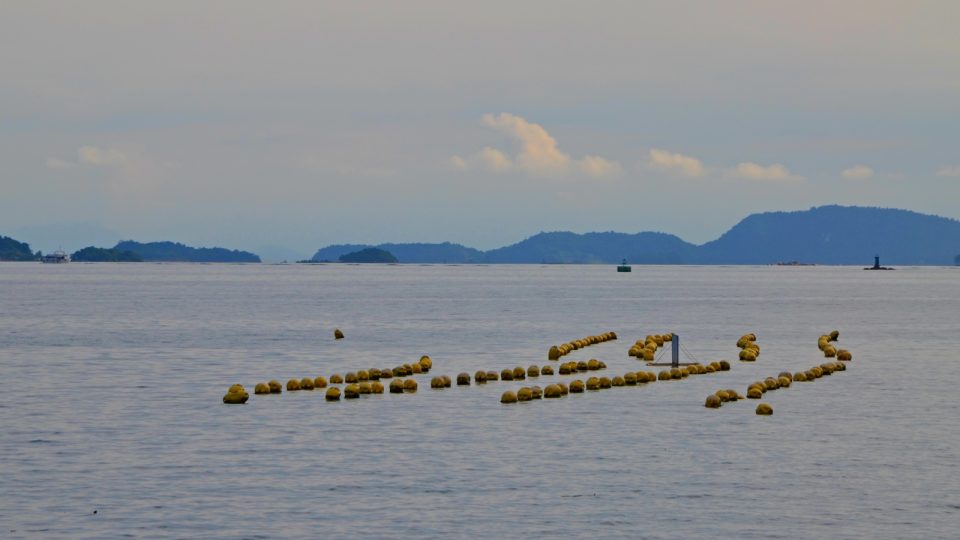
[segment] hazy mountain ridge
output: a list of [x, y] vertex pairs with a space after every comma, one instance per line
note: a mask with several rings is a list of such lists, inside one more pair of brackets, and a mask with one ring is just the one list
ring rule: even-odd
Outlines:
[[817, 264], [871, 264], [874, 255], [879, 255], [884, 264], [913, 265], [957, 265], [960, 251], [960, 221], [901, 209], [828, 205], [801, 211], [756, 213], [749, 215], [717, 239], [698, 246], [687, 242], [674, 235], [658, 232], [625, 233], [611, 232], [574, 233], [570, 232], [541, 232], [518, 243], [484, 252], [456, 244], [421, 244], [337, 245], [320, 248], [313, 260], [337, 260], [340, 255], [370, 247], [376, 247], [390, 251], [403, 263], [512, 263], [615, 264], [626, 258], [629, 263], [644, 264], [771, 264], [794, 261]]
[[212, 248], [196, 248], [173, 242], [158, 242], [142, 243], [134, 241], [121, 241], [113, 249], [120, 251], [130, 251], [142, 257], [144, 261], [155, 262], [232, 262], [255, 263], [261, 262], [260, 257], [249, 252], [216, 247]]
[[341, 256], [364, 249], [373, 248], [384, 250], [392, 254], [402, 263], [481, 263], [484, 255], [482, 251], [461, 245], [448, 242], [443, 243], [385, 243], [376, 245], [360, 244], [343, 244], [327, 246], [317, 251], [311, 260], [315, 262], [323, 262], [338, 261]]

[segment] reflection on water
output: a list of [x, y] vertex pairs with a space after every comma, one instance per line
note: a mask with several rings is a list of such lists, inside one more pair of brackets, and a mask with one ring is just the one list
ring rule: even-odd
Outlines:
[[[959, 347], [960, 272], [949, 268], [908, 268], [882, 273], [827, 267], [636, 267], [629, 275], [599, 266], [489, 266], [43, 265], [0, 263], [0, 436], [0, 532], [7, 537], [83, 536], [250, 537], [353, 535], [363, 537], [474, 537], [533, 536], [684, 538], [699, 536], [762, 538], [954, 537], [960, 525], [957, 452], [960, 432], [952, 401], [960, 376], [951, 364]], [[547, 363], [548, 346], [612, 329], [621, 339], [572, 352], [563, 361], [597, 358], [609, 364], [608, 377], [644, 366], [625, 354], [633, 340], [651, 333], [674, 331], [699, 360], [737, 359], [736, 338], [756, 331], [764, 349], [757, 363], [734, 362], [730, 372], [511, 405], [500, 405], [499, 394], [533, 381], [501, 382], [430, 390], [431, 376]], [[409, 363], [424, 354], [435, 361], [416, 394], [363, 395], [361, 399], [328, 404], [320, 391], [252, 397], [244, 407], [220, 404], [229, 384], [299, 378]], [[753, 399], [707, 411], [703, 398], [720, 387], [745, 391], [750, 381], [823, 363], [816, 337], [834, 328], [855, 356], [847, 371], [765, 395], [775, 415], [758, 418]], [[334, 341], [333, 328], [343, 328], [347, 339]], [[574, 379], [556, 374], [536, 382]]]

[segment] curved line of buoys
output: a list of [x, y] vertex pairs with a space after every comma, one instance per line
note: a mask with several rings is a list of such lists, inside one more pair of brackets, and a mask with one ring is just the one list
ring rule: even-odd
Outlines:
[[559, 345], [551, 346], [548, 351], [548, 360], [557, 360], [573, 351], [593, 345], [617, 339], [617, 334], [611, 331], [596, 335], [588, 336], [584, 338], [575, 340]]

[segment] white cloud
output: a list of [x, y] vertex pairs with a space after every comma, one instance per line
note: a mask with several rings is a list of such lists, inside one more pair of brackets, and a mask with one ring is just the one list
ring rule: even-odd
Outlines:
[[696, 158], [678, 153], [671, 153], [667, 151], [659, 149], [651, 149], [649, 152], [649, 157], [647, 165], [652, 168], [687, 177], [699, 177], [704, 175], [705, 170], [701, 161]]
[[76, 163], [71, 162], [57, 157], [48, 157], [46, 160], [46, 166], [51, 169], [67, 169], [76, 166]]
[[785, 181], [798, 180], [802, 178], [791, 174], [787, 168], [780, 164], [773, 164], [768, 166], [764, 166], [753, 162], [743, 162], [737, 165], [735, 169], [728, 171], [727, 176], [759, 181]]
[[616, 177], [621, 173], [622, 169], [621, 165], [614, 161], [610, 161], [599, 156], [588, 155], [578, 162], [582, 172], [589, 176], [594, 178], [611, 177]]
[[105, 166], [118, 165], [127, 161], [127, 156], [118, 150], [113, 148], [102, 148], [91, 146], [84, 146], [78, 149], [78, 155], [79, 163], [100, 166]]
[[841, 174], [845, 179], [858, 180], [862, 180], [871, 178], [874, 176], [874, 172], [872, 168], [862, 165], [856, 165], [856, 166], [843, 170]]
[[944, 177], [960, 177], [960, 165], [954, 165], [950, 166], [944, 166], [937, 171], [937, 176]]
[[562, 174], [566, 172], [571, 161], [570, 156], [558, 150], [556, 140], [540, 125], [528, 122], [523, 118], [507, 113], [501, 113], [496, 116], [485, 114], [482, 118], [482, 123], [486, 126], [496, 129], [509, 135], [521, 143], [521, 150], [516, 157], [517, 165], [522, 169], [532, 174], [548, 176]]
[[485, 147], [478, 155], [481, 161], [486, 168], [494, 172], [504, 172], [509, 170], [513, 167], [513, 163], [509, 156], [499, 150], [489, 147]]
[[465, 159], [458, 155], [454, 155], [448, 160], [448, 164], [455, 170], [466, 170], [468, 167], [467, 163]]
[[509, 113], [501, 113], [497, 115], [484, 114], [481, 120], [483, 125], [504, 133], [519, 142], [519, 152], [513, 157], [502, 151], [488, 146], [479, 152], [465, 159], [457, 155], [450, 157], [449, 162], [454, 169], [465, 170], [472, 168], [481, 168], [498, 173], [519, 170], [535, 176], [550, 177], [564, 176], [576, 171], [593, 178], [618, 176], [622, 170], [620, 163], [595, 155], [588, 155], [579, 161], [559, 150], [557, 141], [541, 126]]

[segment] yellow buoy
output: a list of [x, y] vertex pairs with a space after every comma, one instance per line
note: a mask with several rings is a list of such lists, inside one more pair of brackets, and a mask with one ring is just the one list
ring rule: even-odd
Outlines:
[[756, 409], [756, 415], [773, 415], [773, 407], [766, 403], [760, 403]]
[[784, 376], [779, 376], [778, 379], [779, 387], [784, 388], [788, 388], [791, 384], [791, 379]]
[[452, 381], [451, 378], [447, 375], [444, 375], [440, 377], [443, 379], [445, 387], [449, 389], [452, 385]]
[[629, 373], [624, 374], [623, 379], [625, 385], [635, 386], [637, 383], [637, 373], [627, 372]]
[[620, 387], [625, 386], [626, 383], [624, 377], [618, 376], [614, 376], [611, 380], [611, 385], [615, 387]]
[[349, 372], [345, 375], [344, 380], [344, 382], [348, 384], [353, 384], [358, 382], [357, 374], [353, 372]]
[[662, 381], [666, 380], [670, 380], [672, 377], [671, 372], [668, 370], [661, 370], [658, 375], [658, 379]]
[[793, 381], [796, 382], [803, 382], [807, 381], [806, 375], [802, 372], [798, 372], [793, 375]]
[[427, 355], [423, 355], [418, 362], [419, 363], [421, 364], [421, 368], [426, 368], [427, 370], [432, 369], [433, 365], [432, 363], [432, 359], [428, 356]]
[[533, 399], [542, 399], [542, 393], [543, 395], [542, 389], [538, 386], [532, 386], [531, 388], [530, 386], [532, 400]]
[[554, 375], [554, 370], [552, 366], [546, 365], [548, 366], [543, 366], [540, 370], [540, 374], [543, 376], [550, 376]]
[[716, 392], [713, 394], [719, 398], [721, 402], [725, 402], [730, 401], [730, 397], [728, 392], [725, 390], [720, 390]]
[[255, 394], [261, 395], [270, 393], [270, 388], [268, 384], [263, 382], [255, 384]]
[[362, 382], [357, 385], [360, 394], [368, 394], [372, 393], [372, 390], [369, 382]]
[[722, 402], [722, 398], [721, 398], [715, 394], [710, 394], [706, 399], [705, 403], [705, 407], [710, 408], [720, 408]]
[[270, 390], [271, 393], [282, 393], [282, 385], [276, 380], [272, 380], [268, 383]]
[[562, 356], [558, 347], [554, 345], [555, 346], [551, 346], [548, 352], [548, 360], [557, 360]]
[[376, 368], [371, 368], [368, 372], [369, 374], [369, 378], [371, 381], [375, 381], [379, 380], [381, 373], [380, 369]]
[[382, 394], [384, 391], [384, 385], [378, 381], [373, 381], [375, 382], [370, 383], [371, 388], [371, 392], [375, 394]]
[[335, 387], [330, 387], [326, 392], [325, 397], [327, 401], [339, 401], [341, 396], [341, 392], [339, 388]]
[[486, 380], [489, 381], [495, 381], [499, 380], [499, 375], [497, 372], [493, 371], [488, 371], [486, 374]]
[[832, 346], [828, 346], [823, 349], [824, 356], [828, 358], [835, 357], [837, 352], [836, 349]]
[[465, 385], [469, 386], [470, 384], [470, 376], [469, 374], [464, 372], [457, 375], [457, 385]]
[[641, 353], [644, 361], [651, 362], [655, 360], [655, 352], [649, 349], [644, 349]]
[[525, 370], [521, 367], [516, 367], [513, 371], [513, 376], [514, 380], [525, 380], [526, 376], [526, 374]]
[[307, 390], [312, 391], [314, 388], [313, 378], [305, 377], [300, 381], [300, 390]]
[[410, 370], [411, 374], [418, 374], [423, 373], [422, 364], [418, 363], [414, 363], [410, 365]]
[[343, 332], [339, 329], [335, 329], [334, 331], [334, 335], [335, 339], [339, 340], [344, 338], [344, 336]]
[[343, 395], [345, 399], [354, 399], [358, 398], [360, 393], [359, 386], [356, 384], [349, 384], [345, 386], [343, 391]]
[[600, 377], [599, 380], [599, 387], [602, 389], [608, 389], [612, 387], [612, 382], [610, 378], [606, 377]]
[[560, 390], [562, 395], [568, 395], [569, 391], [569, 390], [568, 386], [564, 383], [560, 382], [555, 384], [560, 388]]
[[572, 380], [569, 386], [569, 393], [584, 393], [584, 385], [583, 381], [579, 380]]
[[445, 388], [445, 383], [442, 377], [436, 376], [431, 379], [431, 388], [436, 389], [441, 389]]
[[562, 397], [562, 392], [560, 386], [556, 384], [551, 384], [546, 386], [543, 393], [543, 397], [548, 399], [553, 398], [558, 398]]
[[764, 393], [756, 387], [750, 387], [747, 391], [747, 398], [754, 399], [760, 399]]
[[244, 404], [249, 399], [249, 395], [242, 385], [237, 384], [231, 386], [223, 397], [223, 404]]
[[289, 391], [295, 391], [300, 390], [300, 381], [296, 379], [291, 379], [287, 381], [286, 389]]
[[[380, 370], [380, 378], [383, 379], [389, 379], [393, 377], [393, 373], [391, 368], [385, 368]], [[331, 377], [331, 379], [331, 384], [333, 381]]]
[[521, 387], [517, 392], [517, 400], [522, 402], [529, 401], [533, 399], [533, 394], [531, 389], [527, 387]]
[[317, 388], [326, 388], [328, 384], [326, 379], [321, 376], [319, 376], [314, 379], [314, 387]]
[[418, 387], [417, 382], [413, 379], [407, 379], [403, 385], [403, 390], [408, 393], [415, 393]]
[[487, 380], [486, 373], [487, 372], [481, 371], [477, 371], [474, 375], [474, 379], [475, 383], [480, 384], [485, 384]]
[[501, 371], [501, 373], [500, 378], [504, 381], [512, 381], [513, 379], [513, 371], [510, 369], [505, 369]]
[[540, 375], [540, 371], [539, 367], [535, 365], [532, 365], [528, 367], [527, 372], [527, 376], [532, 377], [539, 377]]
[[503, 393], [501, 397], [501, 403], [516, 403], [518, 400], [516, 393], [512, 391], [508, 390]]
[[404, 383], [402, 379], [395, 379], [390, 382], [389, 387], [389, 393], [403, 393]]
[[852, 360], [852, 355], [849, 351], [844, 349], [841, 349], [836, 352], [836, 358], [841, 361], [848, 361]]
[[599, 378], [595, 377], [590, 377], [586, 382], [586, 390], [600, 390], [600, 382]]
[[360, 382], [369, 381], [369, 374], [370, 373], [365, 370], [361, 370], [356, 373], [357, 381]]
[[742, 349], [739, 355], [739, 359], [742, 361], [755, 361], [757, 358], [756, 354], [750, 349]]
[[835, 330], [833, 330], [829, 335], [830, 341], [837, 341], [839, 336], [839, 331]]

